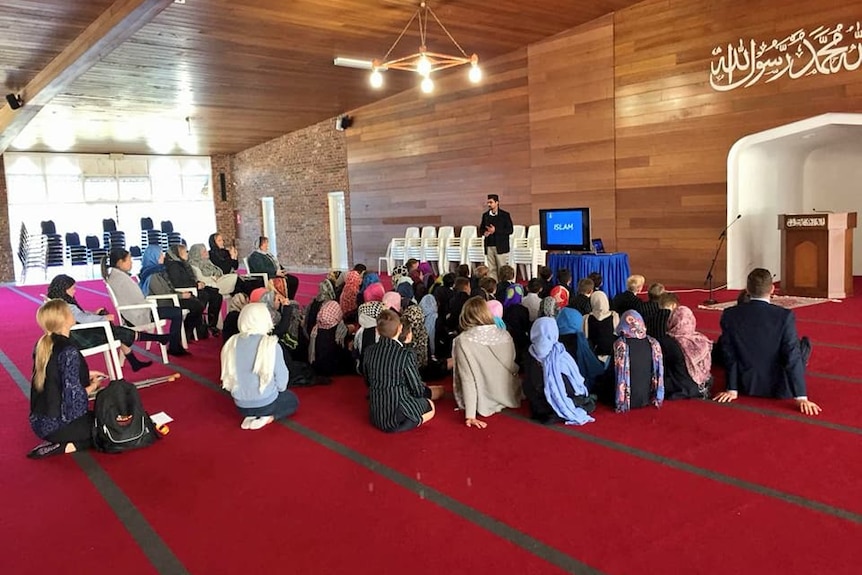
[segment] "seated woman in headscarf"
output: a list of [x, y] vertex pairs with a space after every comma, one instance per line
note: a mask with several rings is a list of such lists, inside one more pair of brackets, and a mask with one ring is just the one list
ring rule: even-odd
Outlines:
[[310, 333], [316, 323], [317, 315], [322, 305], [327, 301], [332, 301], [336, 299], [335, 292], [335, 286], [338, 276], [335, 271], [331, 271], [324, 280], [320, 282], [317, 294], [307, 307], [305, 311], [305, 324], [304, 328], [306, 333]]
[[231, 337], [239, 332], [238, 321], [241, 310], [249, 303], [249, 296], [243, 293], [238, 293], [232, 297], [228, 306], [228, 312], [223, 321], [222, 334], [223, 342], [227, 342]]
[[438, 305], [437, 300], [433, 294], [427, 294], [420, 300], [419, 305], [423, 312], [425, 328], [428, 335], [429, 343], [429, 353], [432, 358], [437, 356], [435, 355], [436, 343], [435, 338], [438, 319]]
[[539, 311], [539, 317], [548, 317], [555, 318], [559, 312], [559, 310], [556, 299], [550, 296], [548, 296], [541, 299]]
[[[111, 289], [117, 301], [120, 306], [150, 304], [142, 290], [141, 286], [132, 279], [130, 275], [132, 260], [129, 252], [120, 248], [114, 248], [108, 255], [103, 257], [101, 263], [101, 274], [106, 283]], [[174, 355], [181, 356], [189, 354], [182, 346], [182, 333], [184, 322], [187, 331], [194, 329], [193, 318], [183, 320], [183, 313], [181, 307], [165, 306], [159, 306], [158, 313], [161, 319], [170, 320], [170, 329], [168, 353]], [[151, 323], [153, 319], [151, 311], [143, 308], [126, 310], [121, 313], [122, 319], [127, 325], [136, 326], [143, 326]], [[196, 320], [201, 320], [199, 315]]]
[[229, 296], [234, 293], [238, 279], [237, 274], [233, 273], [226, 274], [210, 260], [207, 249], [202, 243], [192, 245], [189, 249], [188, 262], [191, 266], [195, 274], [197, 281], [202, 283], [206, 286], [218, 289], [219, 293], [223, 296]]
[[344, 316], [338, 303], [334, 301], [327, 301], [321, 307], [317, 316], [317, 321], [310, 335], [308, 350], [308, 360], [317, 375], [328, 376], [347, 374], [353, 372], [353, 361], [350, 352], [347, 348], [348, 329], [342, 320]]
[[613, 391], [615, 410], [621, 412], [650, 405], [660, 407], [664, 398], [664, 376], [662, 351], [659, 342], [647, 335], [643, 319], [637, 311], [629, 310], [621, 317], [618, 330], [619, 336], [613, 345], [614, 379]]
[[94, 425], [94, 415], [88, 408], [88, 394], [95, 392], [107, 376], [99, 372], [89, 370], [84, 358], [69, 338], [71, 327], [77, 323], [68, 305], [60, 299], [53, 299], [40, 306], [35, 319], [44, 332], [37, 343], [33, 354], [34, 362], [30, 393], [30, 409], [29, 422], [34, 433], [44, 442], [29, 452], [28, 457], [35, 459], [83, 450], [92, 445], [91, 435]]
[[591, 313], [585, 317], [584, 326], [584, 331], [593, 351], [601, 361], [607, 361], [613, 353], [613, 348], [616, 337], [615, 333], [620, 321], [618, 314], [610, 310], [609, 300], [604, 292], [595, 291], [590, 295]]
[[530, 344], [530, 335], [531, 323], [529, 317], [529, 310], [521, 304], [524, 296], [524, 289], [520, 284], [512, 283], [503, 294], [503, 313], [502, 318], [515, 344], [516, 350], [516, 362], [520, 365], [524, 365], [524, 359]]
[[711, 371], [711, 358], [712, 342], [704, 335], [696, 331], [696, 319], [691, 309], [685, 306], [678, 306], [672, 313], [668, 322], [666, 334], [660, 341], [663, 353], [665, 393], [667, 399], [700, 398], [709, 399], [712, 380]]
[[595, 410], [595, 398], [590, 395], [575, 361], [560, 342], [557, 324], [553, 318], [543, 317], [536, 320], [531, 329], [530, 336], [529, 357], [526, 361], [523, 391], [530, 405], [531, 418], [545, 424], [563, 421], [569, 425], [582, 425], [595, 420], [588, 414]]
[[257, 430], [274, 421], [292, 415], [298, 409], [298, 399], [294, 393], [287, 389], [289, 373], [276, 337], [269, 334], [273, 327], [269, 312], [264, 304], [252, 303], [244, 307], [239, 316], [239, 333], [226, 342], [221, 351], [221, 375], [222, 387], [230, 393], [240, 413], [244, 417], [240, 428]]
[[346, 275], [344, 286], [339, 299], [339, 303], [344, 317], [345, 323], [355, 323], [357, 319], [358, 295], [362, 280], [362, 276], [358, 271], [352, 270]]
[[363, 303], [371, 302], [375, 301], [382, 302], [383, 297], [386, 292], [385, 288], [381, 282], [376, 282], [367, 286], [363, 291]]
[[365, 290], [371, 285], [375, 283], [379, 283], [380, 281], [379, 275], [377, 273], [366, 271], [366, 273], [362, 276], [362, 280], [358, 291], [357, 298], [358, 305], [360, 305], [366, 301], [367, 301], [364, 296], [365, 294]]
[[400, 315], [401, 311], [402, 299], [401, 295], [395, 291], [391, 291], [385, 293], [382, 299], [382, 303], [384, 308], [391, 309]]
[[362, 364], [364, 353], [380, 339], [376, 331], [377, 319], [385, 308], [381, 302], [375, 301], [362, 303], [358, 309], [358, 319], [359, 327], [354, 336], [353, 355], [356, 362], [357, 373], [362, 374]]
[[[251, 303], [262, 303], [266, 305], [270, 313], [274, 326], [272, 334], [278, 338], [285, 354], [286, 362], [290, 357], [290, 352], [296, 352], [297, 356], [304, 356], [298, 349], [300, 343], [301, 311], [297, 303], [289, 299], [280, 291], [274, 288], [272, 289], [257, 288], [252, 294], [250, 299]], [[270, 286], [274, 286], [272, 281]]]
[[520, 404], [521, 391], [518, 376], [519, 367], [515, 362], [515, 350], [513, 341], [507, 331], [496, 326], [486, 301], [481, 297], [472, 297], [465, 302], [460, 315], [461, 334], [453, 340], [452, 354], [454, 359], [453, 388], [457, 405], [465, 414], [465, 423], [468, 427], [485, 428], [488, 424], [477, 417], [488, 417], [506, 408], [517, 408]]
[[210, 235], [208, 239], [209, 250], [209, 257], [212, 263], [220, 269], [226, 275], [233, 273], [239, 268], [238, 255], [235, 247], [226, 248], [222, 234], [217, 232]]
[[138, 274], [138, 281], [140, 288], [144, 295], [154, 295], [150, 288], [150, 283], [155, 275], [165, 272], [164, 260], [165, 256], [158, 244], [151, 244], [143, 251], [141, 262], [141, 268]]
[[[183, 244], [170, 246], [164, 266], [170, 282], [175, 289], [192, 288], [197, 288], [197, 295], [189, 298], [183, 297], [180, 301], [180, 306], [184, 308], [196, 311], [200, 306], [200, 312], [207, 311], [207, 317], [205, 322], [201, 322], [198, 331], [199, 338], [204, 339], [207, 335], [207, 327], [214, 337], [221, 333], [217, 326], [223, 300], [218, 288], [207, 286], [203, 283], [198, 281], [188, 261], [188, 250]], [[199, 301], [199, 305], [194, 302], [195, 298]]]
[[607, 367], [602, 363], [590, 349], [590, 345], [583, 332], [583, 315], [574, 308], [564, 308], [559, 310], [556, 320], [559, 332], [559, 340], [574, 359], [585, 381], [587, 388], [592, 392], [596, 387], [598, 379], [607, 371]]
[[[67, 303], [75, 319], [76, 323], [113, 322], [116, 317], [112, 314], [106, 314], [103, 307], [95, 313], [84, 311], [75, 298], [76, 284], [75, 280], [67, 275], [62, 274], [54, 277], [48, 288], [47, 295], [48, 299], [61, 299]], [[125, 356], [134, 372], [151, 365], [151, 361], [141, 360], [134, 353], [131, 348], [136, 340], [147, 341], [155, 341], [162, 344], [169, 344], [170, 335], [166, 334], [153, 334], [146, 332], [139, 333], [128, 328], [111, 323], [110, 327], [113, 337], [121, 343], [120, 350]], [[78, 329], [70, 332], [70, 339], [80, 350], [107, 344], [107, 338], [104, 330], [100, 327], [85, 329]]]
[[396, 291], [401, 295], [401, 309], [406, 310], [411, 305], [415, 303], [414, 298], [414, 293], [413, 284], [410, 282], [402, 282], [396, 287]]

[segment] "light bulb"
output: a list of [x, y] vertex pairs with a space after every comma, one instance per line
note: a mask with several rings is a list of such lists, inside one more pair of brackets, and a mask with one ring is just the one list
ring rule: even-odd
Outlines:
[[430, 75], [432, 66], [430, 60], [423, 53], [419, 58], [417, 65], [417, 72], [422, 76], [427, 78]]
[[470, 69], [468, 76], [470, 81], [473, 83], [479, 83], [482, 78], [482, 72], [480, 68], [479, 68], [477, 64], [473, 64]]
[[383, 79], [382, 75], [378, 69], [374, 69], [370, 77], [370, 83], [373, 88], [380, 88], [383, 84]]
[[428, 94], [432, 93], [434, 89], [434, 84], [430, 77], [425, 77], [422, 81], [420, 85], [421, 89], [423, 93]]

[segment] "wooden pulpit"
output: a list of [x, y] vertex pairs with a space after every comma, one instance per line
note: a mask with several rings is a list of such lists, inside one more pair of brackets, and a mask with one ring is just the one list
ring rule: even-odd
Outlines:
[[857, 212], [845, 213], [785, 214], [779, 216], [779, 228], [781, 232], [781, 286], [783, 294], [810, 297], [844, 298], [853, 295], [853, 254], [853, 230], [857, 224]]

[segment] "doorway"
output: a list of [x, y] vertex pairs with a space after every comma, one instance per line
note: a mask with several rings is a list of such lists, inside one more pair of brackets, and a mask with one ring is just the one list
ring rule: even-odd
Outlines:
[[329, 218], [330, 230], [331, 260], [333, 269], [345, 271], [348, 269], [348, 252], [346, 218], [345, 201], [344, 192], [340, 191], [328, 193]]

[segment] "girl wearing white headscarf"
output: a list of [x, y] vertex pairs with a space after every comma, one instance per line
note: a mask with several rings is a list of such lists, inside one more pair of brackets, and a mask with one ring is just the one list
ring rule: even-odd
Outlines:
[[600, 360], [607, 362], [613, 353], [613, 345], [616, 340], [615, 332], [620, 320], [619, 315], [615, 312], [611, 311], [608, 298], [604, 292], [595, 290], [590, 297], [590, 302], [592, 310], [584, 319], [584, 332], [594, 352]]
[[242, 308], [238, 319], [239, 332], [227, 341], [221, 351], [221, 377], [223, 389], [230, 392], [239, 411], [244, 416], [241, 429], [259, 429], [275, 420], [291, 416], [298, 408], [298, 399], [294, 393], [287, 389], [289, 374], [276, 336], [269, 335], [273, 328], [271, 316], [265, 304], [251, 303]]

